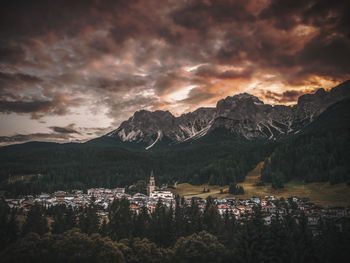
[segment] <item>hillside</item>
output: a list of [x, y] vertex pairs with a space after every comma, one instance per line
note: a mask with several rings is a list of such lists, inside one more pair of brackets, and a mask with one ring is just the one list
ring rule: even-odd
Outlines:
[[[349, 182], [350, 146], [350, 126], [349, 111], [350, 99], [339, 101], [349, 90], [349, 81], [327, 92], [321, 90], [313, 94], [301, 96], [293, 111], [294, 124], [287, 129], [298, 126], [296, 130], [287, 133], [274, 122], [270, 122], [280, 110], [282, 115], [284, 107], [272, 108], [248, 93], [226, 98], [218, 103], [219, 116], [205, 135], [172, 144], [165, 143], [166, 137], [162, 137], [162, 143], [157, 142], [154, 147], [145, 149], [139, 146], [136, 141], [126, 142], [113, 138], [112, 134], [84, 143], [70, 143], [64, 144], [36, 142], [0, 147], [0, 189], [10, 195], [47, 192], [58, 190], [83, 189], [91, 187], [121, 187], [133, 184], [139, 180], [146, 180], [153, 169], [158, 184], [189, 183], [195, 185], [207, 184], [224, 186], [234, 182], [242, 183], [249, 171], [266, 158], [270, 156], [271, 164], [266, 162], [262, 174], [262, 180], [269, 183], [278, 180], [280, 185], [295, 180], [306, 182], [325, 182], [338, 183]], [[171, 113], [156, 112], [157, 117], [142, 111], [137, 118], [131, 119], [129, 124], [124, 128], [134, 128], [138, 125], [143, 128], [150, 128], [150, 135], [160, 125], [177, 124], [167, 120]], [[258, 131], [262, 120], [280, 129], [279, 135], [268, 136], [265, 129]], [[213, 113], [204, 109], [196, 113], [195, 118], [190, 116], [183, 117], [181, 121], [197, 121], [200, 116]], [[17, 180], [8, 182], [9, 177], [36, 175], [25, 181]], [[304, 126], [300, 126], [302, 113], [315, 113], [302, 120]], [[338, 100], [338, 102], [325, 109], [325, 105]], [[148, 126], [142, 116], [150, 117]], [[172, 134], [172, 125], [167, 131]], [[160, 132], [158, 139], [165, 134]], [[207, 119], [206, 125], [212, 122]], [[254, 138], [253, 134], [261, 134]], [[267, 136], [260, 136], [263, 132]]]
[[271, 156], [271, 161], [266, 162], [262, 174], [262, 180], [266, 182], [282, 181], [287, 182], [295, 179], [307, 182], [313, 182], [317, 181], [322, 182], [330, 181], [332, 184], [345, 182], [350, 183], [350, 118], [349, 114], [350, 110], [350, 99], [346, 99], [331, 106], [302, 131], [294, 136], [286, 138], [275, 148]]
[[[338, 206], [350, 206], [350, 187], [344, 183], [340, 184], [331, 185], [327, 182], [322, 182], [305, 184], [299, 181], [293, 181], [286, 183], [284, 189], [276, 189], [272, 188], [271, 184], [267, 184], [264, 186], [256, 186], [256, 183], [260, 182], [261, 172], [264, 162], [260, 162], [246, 177], [244, 182], [238, 184], [244, 187], [245, 191], [245, 195], [232, 195], [227, 193], [228, 190], [228, 186], [211, 186], [206, 184], [204, 185], [196, 186], [188, 184], [181, 184], [177, 185], [176, 189], [170, 189], [174, 194], [178, 194], [186, 198], [197, 197], [205, 198], [209, 196], [220, 198], [229, 197], [242, 198], [261, 197], [273, 195], [277, 198], [281, 198], [282, 197], [287, 198], [291, 196], [304, 197], [309, 198], [311, 202], [327, 207], [329, 206], [333, 207]], [[203, 189], [210, 189], [210, 193], [202, 193]], [[224, 193], [220, 193], [222, 189]]]

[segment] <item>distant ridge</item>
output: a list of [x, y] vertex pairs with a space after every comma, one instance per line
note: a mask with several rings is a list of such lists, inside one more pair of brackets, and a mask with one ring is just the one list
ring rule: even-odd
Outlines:
[[132, 117], [125, 121], [115, 130], [102, 137], [114, 139], [121, 144], [129, 144], [138, 145], [146, 149], [150, 149], [159, 144], [173, 145], [192, 140], [196, 140], [212, 132], [217, 129], [224, 129], [236, 137], [248, 140], [257, 139], [275, 140], [275, 139], [288, 134], [298, 133], [302, 129], [311, 122], [331, 105], [346, 98], [350, 97], [350, 79], [335, 87], [328, 92], [321, 88], [312, 94], [306, 94], [299, 97], [297, 104], [293, 106], [277, 105], [274, 106], [266, 104], [257, 97], [247, 93], [238, 94], [233, 96], [229, 96], [224, 99], [219, 100], [215, 108], [200, 108], [192, 112], [176, 117], [168, 111], [162, 111], [158, 110], [153, 112], [144, 110], [136, 111]]

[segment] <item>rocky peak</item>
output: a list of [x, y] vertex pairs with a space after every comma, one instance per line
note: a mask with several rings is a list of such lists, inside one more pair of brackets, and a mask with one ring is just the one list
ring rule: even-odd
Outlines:
[[295, 107], [295, 118], [298, 122], [302, 121], [303, 122], [309, 122], [313, 120], [317, 116], [325, 110], [331, 105], [341, 100], [350, 96], [350, 82], [349, 80], [335, 87], [331, 91], [326, 91], [322, 88], [318, 89], [314, 94], [306, 94], [299, 97], [298, 103]]
[[317, 90], [314, 94], [308, 94], [300, 96], [297, 104], [293, 106], [275, 105], [265, 104], [255, 96], [245, 93], [229, 96], [217, 102], [216, 108], [200, 108], [192, 112], [184, 114], [179, 117], [175, 117], [168, 111], [163, 111], [159, 110], [152, 112], [144, 110], [137, 111], [132, 117], [122, 123], [118, 129], [106, 135], [108, 136], [115, 137], [124, 142], [135, 142], [142, 143], [146, 149], [150, 149], [157, 143], [164, 140], [168, 143], [179, 143], [191, 139], [195, 139], [204, 136], [217, 128], [225, 129], [237, 136], [247, 138], [245, 139], [260, 138], [272, 139], [285, 134], [297, 132], [310, 122], [328, 107], [337, 102], [350, 96], [350, 81], [346, 81], [329, 91], [322, 89]]
[[216, 113], [217, 117], [223, 117], [233, 119], [246, 119], [251, 117], [256, 114], [264, 108], [266, 108], [263, 102], [259, 100], [256, 96], [245, 93], [227, 97], [221, 100], [217, 104], [216, 109]]
[[164, 111], [158, 110], [153, 112], [144, 110], [142, 110], [134, 113], [133, 117], [131, 117], [131, 119], [127, 120], [133, 122], [134, 125], [141, 126], [152, 128], [161, 128], [161, 126], [174, 122], [175, 118], [169, 111]]

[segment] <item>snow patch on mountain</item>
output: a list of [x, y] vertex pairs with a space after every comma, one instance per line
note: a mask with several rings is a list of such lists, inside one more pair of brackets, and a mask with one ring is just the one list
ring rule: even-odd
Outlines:
[[350, 80], [328, 91], [320, 89], [313, 94], [307, 94], [300, 96], [296, 105], [292, 106], [265, 104], [255, 96], [245, 93], [227, 97], [218, 101], [215, 108], [200, 108], [192, 112], [176, 117], [168, 111], [163, 111], [159, 110], [152, 112], [145, 110], [136, 111], [133, 116], [122, 123], [118, 129], [107, 134], [106, 136], [118, 138], [123, 142], [136, 142], [145, 145], [150, 145], [145, 148], [150, 149], [158, 142], [165, 139], [166, 143], [170, 145], [179, 143], [193, 139], [193, 141], [208, 134], [217, 129], [222, 129], [227, 131], [235, 136], [245, 138], [249, 140], [257, 138], [266, 139], [271, 139], [291, 133], [295, 133], [300, 130], [311, 122], [329, 106], [341, 100], [350, 96]]
[[162, 133], [159, 129], [158, 131], [158, 135], [155, 141], [150, 145], [145, 148], [147, 150], [153, 147], [158, 141], [162, 136]]

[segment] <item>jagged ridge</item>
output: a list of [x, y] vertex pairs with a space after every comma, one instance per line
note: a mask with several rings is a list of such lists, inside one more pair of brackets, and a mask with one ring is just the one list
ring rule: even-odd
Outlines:
[[235, 136], [244, 138], [249, 140], [257, 138], [262, 139], [274, 139], [284, 135], [297, 132], [311, 122], [317, 116], [331, 105], [341, 100], [350, 96], [350, 82], [349, 80], [334, 88], [328, 92], [323, 89], [319, 89], [313, 94], [306, 94], [299, 97], [297, 104], [293, 106], [277, 105], [273, 106], [265, 103], [255, 96], [246, 93], [230, 96], [217, 102], [216, 108], [200, 108], [192, 112], [184, 114], [178, 117], [173, 116], [169, 111], [156, 111], [152, 112], [144, 110], [136, 111], [132, 117], [122, 123], [119, 128], [104, 136], [118, 139], [122, 142], [132, 142], [141, 144], [147, 149], [151, 149], [157, 142], [164, 141], [169, 144], [181, 143], [185, 141], [202, 137], [218, 128], [222, 128], [227, 130]]

